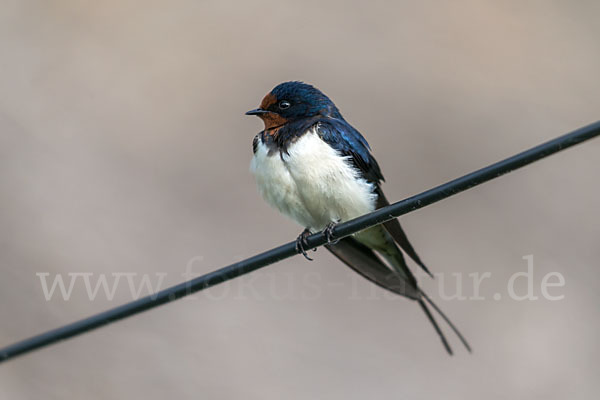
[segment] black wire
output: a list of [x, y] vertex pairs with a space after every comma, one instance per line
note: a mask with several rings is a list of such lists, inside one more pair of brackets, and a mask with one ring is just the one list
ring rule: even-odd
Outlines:
[[[295, 242], [291, 242], [191, 280], [166, 289], [154, 294], [61, 327], [21, 341], [0, 350], [0, 362], [51, 344], [80, 334], [141, 312], [251, 272], [297, 254]], [[416, 195], [337, 226], [333, 231], [333, 238], [341, 238], [434, 203], [560, 151], [594, 137], [600, 135], [600, 121], [537, 146], [506, 159]], [[310, 248], [321, 246], [327, 242], [326, 234], [318, 233], [306, 238]]]

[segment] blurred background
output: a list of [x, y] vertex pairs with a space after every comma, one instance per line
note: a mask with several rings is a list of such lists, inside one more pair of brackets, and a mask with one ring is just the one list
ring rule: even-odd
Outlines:
[[[263, 126], [257, 118], [243, 116], [278, 82], [300, 79], [318, 86], [334, 100], [348, 121], [367, 137], [386, 177], [385, 191], [390, 200], [399, 200], [600, 119], [599, 2], [540, 1], [383, 2], [325, 1], [54, 1], [3, 0], [0, 15], [0, 347], [133, 299], [124, 277], [111, 300], [102, 291], [91, 301], [82, 280], [75, 281], [68, 301], [56, 293], [47, 301], [39, 274], [46, 272], [49, 286], [58, 273], [69, 287], [69, 273], [87, 274], [94, 280], [126, 273], [139, 285], [143, 276], [162, 288], [185, 280], [184, 273], [201, 274], [294, 239], [301, 229], [268, 207], [258, 195], [249, 168], [252, 138]], [[270, 399], [361, 399], [366, 397], [420, 399], [590, 399], [598, 394], [600, 308], [598, 291], [600, 218], [598, 213], [600, 141], [595, 140], [401, 218], [421, 257], [438, 276], [435, 282], [419, 274], [421, 283], [470, 339], [474, 352], [470, 356], [449, 333], [457, 354], [449, 358], [416, 303], [390, 296], [360, 278], [323, 250], [314, 253], [314, 263], [295, 257], [207, 291], [0, 365], [0, 385], [5, 399], [145, 398]], [[527, 271], [527, 255], [533, 255], [533, 300], [516, 301], [508, 296], [507, 283], [515, 273]], [[550, 272], [560, 272], [566, 284], [548, 291], [565, 298], [554, 302], [542, 297], [541, 281]], [[471, 274], [490, 274], [474, 294]], [[520, 277], [514, 287], [521, 296], [529, 287]], [[463, 297], [452, 296], [460, 277]]]

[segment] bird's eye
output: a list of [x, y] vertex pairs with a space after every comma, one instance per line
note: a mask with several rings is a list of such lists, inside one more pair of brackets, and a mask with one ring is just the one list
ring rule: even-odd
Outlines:
[[283, 101], [279, 102], [279, 108], [283, 110], [289, 108], [291, 106], [290, 102], [289, 102], [285, 100], [281, 100]]

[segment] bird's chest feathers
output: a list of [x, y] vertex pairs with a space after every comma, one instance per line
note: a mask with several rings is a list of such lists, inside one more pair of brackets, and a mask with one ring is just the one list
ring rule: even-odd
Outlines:
[[256, 152], [252, 161], [251, 170], [255, 174], [260, 193], [269, 203], [304, 226], [319, 230], [330, 222], [349, 220], [374, 210], [376, 197], [373, 191], [373, 185], [364, 180], [352, 164], [344, 157], [322, 140], [314, 129], [298, 138], [288, 146], [286, 152], [270, 151], [267, 145], [259, 141]]

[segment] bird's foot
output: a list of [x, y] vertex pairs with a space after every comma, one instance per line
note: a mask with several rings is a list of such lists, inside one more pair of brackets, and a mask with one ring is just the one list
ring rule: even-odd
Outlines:
[[[311, 233], [307, 227], [297, 238], [296, 241], [296, 250], [298, 253], [303, 255], [307, 260], [312, 261], [313, 261], [313, 259], [309, 257], [306, 251], [308, 247], [307, 239], [311, 234]], [[313, 249], [314, 252], [317, 249]]]
[[339, 239], [334, 240], [333, 237], [333, 231], [337, 225], [338, 224], [334, 222], [330, 222], [325, 228], [323, 232], [325, 234], [327, 241], [329, 245], [334, 245], [338, 243]]

